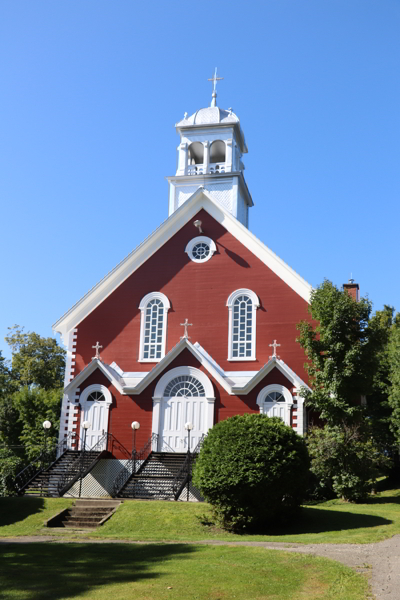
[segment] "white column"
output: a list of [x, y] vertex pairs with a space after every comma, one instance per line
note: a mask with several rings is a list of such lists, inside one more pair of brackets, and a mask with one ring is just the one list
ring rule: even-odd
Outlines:
[[206, 409], [207, 407], [206, 422], [206, 429], [205, 433], [207, 433], [209, 429], [213, 428], [214, 422], [214, 416], [215, 398], [207, 398], [207, 404]]
[[177, 175], [187, 175], [188, 157], [188, 146], [186, 142], [184, 142], [179, 145], [178, 150], [179, 151], [178, 166]]
[[209, 152], [210, 144], [207, 140], [205, 143], [204, 141], [204, 173], [208, 173], [209, 171]]
[[296, 430], [299, 435], [303, 436], [304, 434], [304, 400], [301, 396], [297, 395], [297, 423]]
[[160, 434], [160, 407], [162, 399], [153, 397], [153, 403], [152, 424], [152, 433]]
[[232, 170], [232, 148], [233, 140], [231, 139], [225, 142], [226, 146], [225, 167], [225, 171], [227, 172], [231, 172]]

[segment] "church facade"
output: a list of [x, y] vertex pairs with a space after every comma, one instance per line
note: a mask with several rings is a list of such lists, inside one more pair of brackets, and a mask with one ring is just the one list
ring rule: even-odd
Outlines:
[[[211, 104], [175, 124], [179, 139], [177, 173], [169, 178], [169, 218], [52, 326], [60, 334], [67, 348], [67, 363], [59, 440], [68, 436], [72, 440], [72, 449], [79, 449], [85, 434], [88, 447], [92, 447], [108, 432], [118, 441], [113, 450], [113, 458], [120, 460], [127, 456], [118, 447], [133, 451], [132, 421], [139, 423], [135, 443], [139, 449], [156, 433], [158, 452], [185, 452], [188, 444], [185, 423], [192, 423], [190, 442], [191, 450], [214, 424], [233, 415], [248, 413], [261, 413], [279, 417], [301, 435], [306, 431], [307, 415], [300, 389], [307, 384], [304, 352], [296, 341], [296, 325], [302, 320], [310, 320], [308, 309], [311, 286], [250, 232], [248, 214], [253, 202], [245, 180], [243, 157], [248, 151], [239, 119], [232, 111], [218, 108], [215, 87]], [[84, 432], [83, 422], [91, 426]]]

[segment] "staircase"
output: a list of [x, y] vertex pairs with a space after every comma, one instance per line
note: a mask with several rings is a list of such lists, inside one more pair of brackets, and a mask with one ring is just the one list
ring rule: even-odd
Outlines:
[[126, 498], [167, 500], [174, 500], [173, 484], [185, 461], [188, 453], [173, 453], [151, 452], [138, 471], [130, 477], [125, 485], [117, 495], [117, 497]]
[[[81, 451], [71, 450], [66, 450], [50, 467], [43, 471], [40, 471], [26, 486], [23, 491], [26, 495], [48, 497], [59, 497], [59, 485], [67, 473], [71, 471], [77, 475], [79, 474], [79, 468]], [[91, 462], [95, 460], [100, 454], [100, 452], [95, 452], [85, 451], [85, 459]]]
[[115, 500], [76, 500], [76, 504], [66, 511], [63, 515], [61, 523], [59, 526], [67, 528], [75, 528], [79, 529], [86, 528], [96, 528], [104, 523], [104, 521], [112, 515], [121, 503], [121, 501]]

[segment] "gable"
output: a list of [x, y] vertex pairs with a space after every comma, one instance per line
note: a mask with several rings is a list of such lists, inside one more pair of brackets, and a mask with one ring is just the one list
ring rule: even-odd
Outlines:
[[182, 322], [187, 317], [192, 325], [189, 329], [190, 337], [212, 352], [213, 357], [226, 371], [248, 369], [248, 363], [237, 361], [233, 365], [227, 361], [228, 325], [227, 299], [236, 288], [250, 288], [259, 298], [260, 306], [257, 312], [257, 354], [251, 368], [257, 371], [268, 361], [271, 350], [268, 345], [277, 337], [282, 345], [282, 358], [304, 377], [303, 369], [304, 356], [295, 342], [297, 322], [308, 317], [306, 301], [301, 297], [222, 225], [211, 216], [205, 209], [201, 209], [194, 217], [202, 220], [204, 232], [216, 242], [217, 251], [210, 260], [204, 263], [193, 263], [185, 252], [186, 245], [197, 232], [192, 220], [186, 224], [131, 275], [79, 324], [76, 364], [76, 373], [80, 372], [90, 361], [93, 354], [92, 346], [99, 336], [103, 348], [101, 354], [103, 360], [110, 365], [114, 361], [124, 370], [148, 371], [148, 364], [139, 362], [140, 316], [139, 304], [144, 296], [153, 291], [162, 292], [169, 300], [171, 307], [168, 313], [167, 353], [178, 343], [183, 333]]
[[127, 279], [152, 257], [169, 240], [174, 237], [179, 230], [187, 224], [202, 210], [209, 215], [273, 272], [304, 300], [309, 301], [311, 286], [259, 240], [219, 204], [212, 200], [205, 190], [200, 189], [176, 211], [152, 234], [135, 250], [129, 255], [62, 317], [53, 326], [54, 330], [61, 333], [65, 339], [68, 332], [80, 323]]

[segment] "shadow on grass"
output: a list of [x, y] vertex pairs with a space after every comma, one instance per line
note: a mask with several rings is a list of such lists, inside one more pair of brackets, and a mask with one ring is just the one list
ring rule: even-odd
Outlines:
[[36, 600], [60, 600], [66, 597], [79, 597], [92, 590], [110, 584], [134, 583], [144, 579], [157, 579], [160, 575], [154, 571], [154, 565], [177, 558], [181, 560], [197, 550], [185, 544], [157, 545], [89, 544], [23, 544], [1, 543], [0, 548], [0, 588], [4, 599], [19, 597], [19, 594], [29, 595]]
[[369, 528], [392, 524], [391, 520], [379, 516], [326, 509], [319, 509], [312, 507], [303, 507], [294, 521], [284, 525], [271, 526], [262, 531], [258, 530], [256, 534], [261, 535], [281, 536], [284, 535], [297, 535], [317, 533], [327, 533], [333, 531], [354, 530], [352, 529]]
[[14, 524], [25, 519], [31, 515], [39, 512], [43, 510], [45, 506], [44, 500], [39, 497], [6, 497], [4, 498], [0, 498], [0, 527]]
[[369, 498], [368, 499], [366, 503], [369, 504], [375, 505], [376, 504], [400, 504], [400, 495], [398, 496], [373, 496]]

